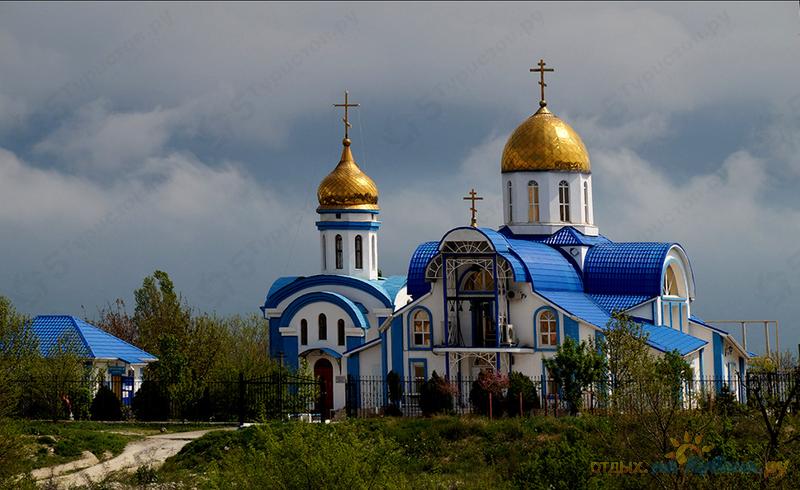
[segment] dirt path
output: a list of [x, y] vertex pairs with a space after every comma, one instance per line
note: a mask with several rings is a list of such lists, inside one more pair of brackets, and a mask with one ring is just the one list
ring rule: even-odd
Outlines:
[[69, 488], [74, 486], [85, 485], [103, 480], [108, 474], [118, 471], [125, 471], [132, 472], [142, 466], [158, 467], [169, 457], [175, 455], [188, 443], [214, 430], [232, 430], [232, 428], [226, 428], [154, 435], [129, 443], [120, 455], [106, 461], [95, 464], [73, 473], [57, 476], [50, 472], [40, 470], [40, 485], [48, 482], [52, 475], [52, 481], [58, 484], [59, 488]]

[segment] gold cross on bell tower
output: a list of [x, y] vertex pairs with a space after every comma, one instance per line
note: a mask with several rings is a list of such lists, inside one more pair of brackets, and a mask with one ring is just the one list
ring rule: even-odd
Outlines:
[[471, 205], [470, 209], [471, 213], [471, 221], [470, 225], [473, 227], [477, 227], [477, 219], [476, 221], [477, 210], [475, 206], [476, 201], [483, 200], [483, 197], [479, 197], [473, 187], [468, 194], [470, 195], [462, 199], [471, 201]]
[[333, 104], [334, 107], [344, 107], [344, 116], [342, 120], [345, 126], [345, 140], [349, 139], [348, 129], [353, 126], [349, 123], [349, 107], [359, 107], [360, 104], [356, 103], [349, 103], [349, 94], [346, 90], [345, 93], [344, 104]]
[[545, 98], [544, 90], [547, 85], [544, 80], [544, 76], [545, 72], [554, 72], [554, 68], [545, 68], [546, 64], [541, 58], [538, 64], [539, 68], [531, 68], [529, 72], [536, 72], [540, 73], [540, 81], [538, 82], [541, 88], [541, 94], [539, 103], [540, 107], [545, 107], [547, 104]]

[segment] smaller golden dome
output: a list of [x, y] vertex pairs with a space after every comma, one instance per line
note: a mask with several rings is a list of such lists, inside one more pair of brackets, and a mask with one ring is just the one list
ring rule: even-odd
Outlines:
[[334, 170], [321, 181], [317, 193], [319, 204], [318, 210], [329, 209], [378, 210], [378, 190], [373, 180], [360, 169], [354, 160], [350, 147], [351, 141], [347, 137], [343, 141], [344, 146], [340, 161]]
[[502, 154], [501, 167], [501, 172], [530, 171], [557, 171], [591, 173], [591, 168], [588, 153], [580, 137], [571, 127], [548, 110], [543, 101], [539, 110], [520, 125], [512, 134], [505, 146]]

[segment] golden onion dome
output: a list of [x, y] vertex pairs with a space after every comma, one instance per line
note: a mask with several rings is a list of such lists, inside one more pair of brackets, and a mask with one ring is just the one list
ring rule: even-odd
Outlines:
[[501, 172], [532, 171], [560, 171], [590, 173], [591, 169], [588, 153], [579, 135], [567, 124], [548, 110], [546, 104], [542, 103], [540, 109], [520, 125], [512, 134], [505, 146], [502, 154], [501, 167]]
[[373, 180], [360, 169], [354, 160], [350, 147], [351, 141], [347, 137], [343, 141], [344, 146], [340, 161], [334, 170], [321, 181], [317, 193], [319, 204], [318, 210], [326, 209], [361, 210], [378, 210], [378, 190]]

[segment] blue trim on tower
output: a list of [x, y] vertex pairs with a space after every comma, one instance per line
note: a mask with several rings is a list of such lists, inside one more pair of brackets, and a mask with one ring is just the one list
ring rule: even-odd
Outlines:
[[380, 228], [381, 221], [318, 221], [316, 223], [317, 229], [321, 231], [326, 230], [359, 230], [376, 231]]

